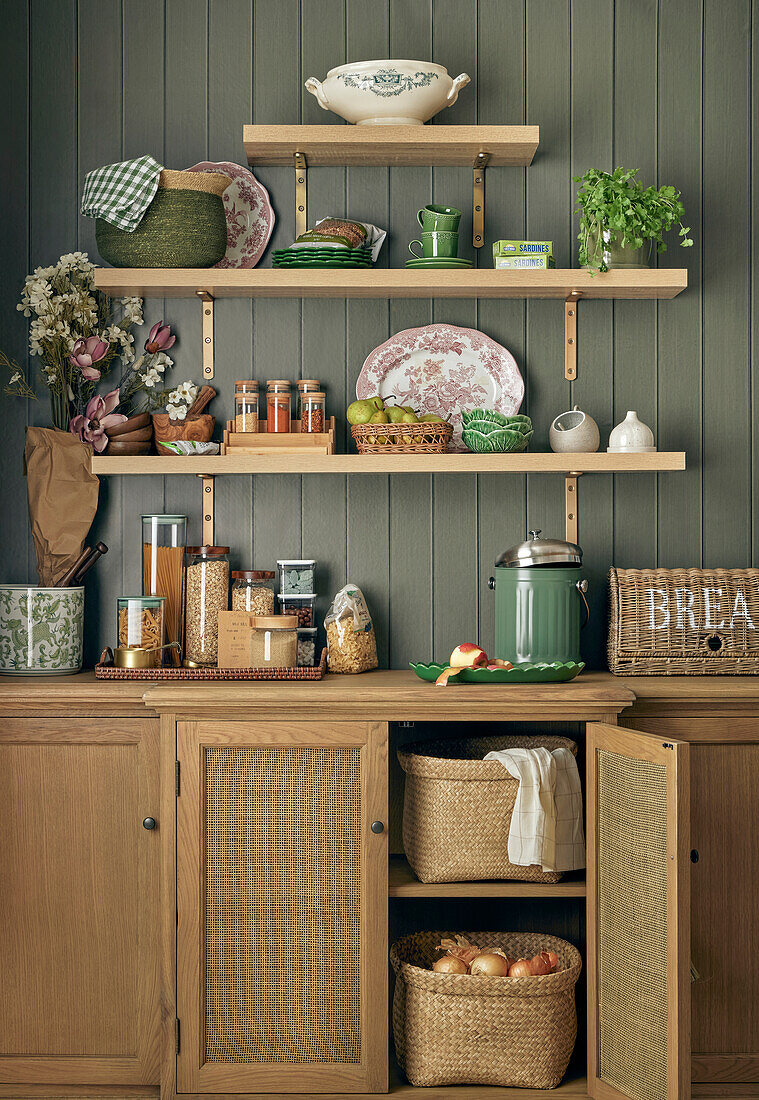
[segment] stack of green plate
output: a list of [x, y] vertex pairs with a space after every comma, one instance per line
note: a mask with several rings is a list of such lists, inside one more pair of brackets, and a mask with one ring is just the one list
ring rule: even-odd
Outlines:
[[472, 268], [474, 262], [468, 258], [455, 257], [447, 258], [439, 257], [417, 257], [406, 261], [406, 267], [411, 268], [456, 269]]
[[370, 267], [372, 263], [372, 249], [368, 246], [360, 246], [350, 249], [325, 246], [324, 248], [294, 248], [280, 249], [273, 252], [272, 266], [294, 268], [343, 268]]

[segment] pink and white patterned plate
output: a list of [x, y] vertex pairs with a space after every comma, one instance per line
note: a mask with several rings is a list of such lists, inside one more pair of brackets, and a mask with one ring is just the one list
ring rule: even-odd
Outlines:
[[249, 169], [231, 162], [198, 162], [189, 171], [224, 173], [233, 180], [222, 195], [227, 222], [227, 248], [225, 256], [213, 266], [219, 268], [251, 268], [256, 266], [264, 252], [273, 230], [275, 217], [266, 188], [260, 183]]
[[461, 412], [480, 407], [497, 410], [507, 416], [517, 413], [524, 395], [524, 383], [514, 358], [508, 350], [480, 331], [446, 324], [433, 324], [399, 332], [372, 351], [365, 360], [356, 385], [357, 399], [380, 395], [384, 400], [394, 394], [397, 404], [410, 405], [417, 414], [434, 413], [449, 419], [455, 429], [449, 450], [463, 451]]

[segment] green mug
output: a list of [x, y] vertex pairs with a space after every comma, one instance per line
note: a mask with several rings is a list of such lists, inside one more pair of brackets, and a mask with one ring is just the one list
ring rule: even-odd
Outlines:
[[[409, 244], [409, 252], [416, 258], [456, 258], [458, 251], [458, 232], [423, 232], [420, 240], [412, 240]], [[421, 256], [415, 252], [412, 246], [416, 244], [420, 246], [422, 250]]]
[[461, 211], [451, 207], [430, 204], [417, 212], [417, 219], [422, 229], [426, 232], [436, 231], [441, 232], [458, 232]]

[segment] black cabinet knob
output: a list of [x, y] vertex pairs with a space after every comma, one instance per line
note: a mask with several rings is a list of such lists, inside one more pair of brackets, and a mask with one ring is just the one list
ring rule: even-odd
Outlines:
[[377, 820], [371, 823], [371, 831], [376, 834], [381, 834], [384, 830], [385, 827], [382, 821]]
[[155, 829], [156, 825], [156, 820], [152, 817], [145, 817], [142, 823], [143, 827], [147, 830], [151, 830]]

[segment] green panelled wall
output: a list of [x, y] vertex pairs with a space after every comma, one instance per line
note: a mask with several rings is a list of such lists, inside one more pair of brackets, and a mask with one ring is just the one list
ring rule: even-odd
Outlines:
[[[682, 189], [695, 248], [671, 248], [658, 263], [689, 268], [690, 289], [674, 302], [588, 302], [580, 305], [579, 379], [564, 382], [562, 306], [544, 301], [219, 301], [216, 311], [217, 419], [229, 417], [234, 378], [316, 376], [325, 383], [331, 413], [343, 413], [366, 353], [397, 330], [438, 320], [479, 327], [514, 351], [525, 377], [526, 409], [535, 421], [534, 449], [546, 449], [549, 420], [575, 402], [595, 415], [604, 438], [629, 407], [655, 428], [661, 449], [686, 449], [689, 469], [683, 474], [584, 477], [580, 484], [580, 535], [591, 585], [592, 615], [584, 646], [590, 663], [603, 665], [606, 627], [606, 572], [609, 566], [755, 565], [759, 524], [752, 263], [759, 246], [753, 215], [759, 168], [755, 142], [754, 47], [759, 17], [749, 0], [2, 0], [2, 176], [0, 342], [8, 355], [25, 357], [26, 323], [15, 307], [26, 271], [77, 247], [95, 255], [93, 222], [77, 215], [83, 174], [101, 164], [150, 152], [169, 167], [183, 168], [201, 159], [243, 161], [242, 123], [336, 123], [303, 88], [304, 80], [344, 61], [395, 56], [431, 59], [474, 78], [440, 123], [539, 123], [542, 140], [532, 168], [488, 170], [486, 244], [478, 262], [488, 266], [490, 241], [500, 236], [552, 238], [559, 266], [576, 265], [572, 175], [591, 167], [639, 166], [645, 182], [673, 183]], [[279, 556], [315, 556], [324, 600], [348, 579], [363, 586], [375, 618], [383, 665], [444, 656], [465, 637], [492, 644], [494, 603], [487, 582], [495, 555], [533, 527], [563, 535], [563, 484], [560, 476], [234, 477], [217, 479], [217, 540], [232, 545], [236, 567], [268, 567]], [[310, 215], [350, 215], [390, 228], [381, 263], [402, 266], [420, 204], [441, 200], [464, 209], [463, 240], [471, 230], [471, 172], [466, 169], [314, 169], [309, 176]], [[144, 511], [188, 512], [191, 542], [200, 538], [199, 487], [194, 477], [104, 478], [95, 532], [112, 550], [88, 581], [88, 662], [113, 638], [115, 597], [139, 588], [139, 514]], [[46, 392], [40, 402], [2, 404], [3, 579], [14, 582], [34, 579], [34, 556], [25, 507], [21, 457], [25, 423], [46, 423]], [[146, 322], [163, 317], [179, 330], [174, 380], [200, 376], [200, 309], [191, 301], [146, 302]], [[277, 216], [273, 246], [290, 244], [294, 227], [293, 172], [267, 167], [256, 172], [270, 191]]]

